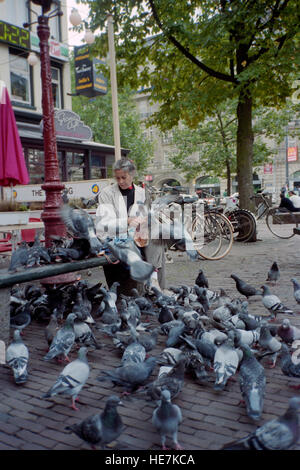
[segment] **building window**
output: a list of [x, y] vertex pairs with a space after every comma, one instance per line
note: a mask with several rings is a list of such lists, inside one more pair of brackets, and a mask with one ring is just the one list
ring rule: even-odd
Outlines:
[[58, 109], [62, 109], [61, 90], [61, 71], [59, 68], [51, 67], [52, 83], [52, 90], [53, 96], [54, 108]]
[[84, 180], [85, 161], [85, 157], [83, 153], [81, 153], [67, 152], [67, 163], [68, 181], [79, 181]]
[[4, 11], [5, 12], [1, 11], [1, 19], [11, 24], [21, 27], [23, 27], [23, 24], [29, 21], [28, 8], [26, 0], [10, 0], [5, 2]]
[[10, 67], [10, 75], [11, 93], [11, 97], [13, 101], [17, 101], [21, 102], [32, 105], [31, 89], [30, 78], [30, 67], [25, 57], [11, 53], [10, 53], [9, 57]]
[[105, 157], [100, 156], [95, 154], [91, 156], [91, 179], [97, 179], [106, 178], [106, 176]]
[[43, 150], [29, 148], [27, 154], [27, 161], [28, 171], [30, 179], [30, 184], [41, 184], [44, 180], [44, 154]]

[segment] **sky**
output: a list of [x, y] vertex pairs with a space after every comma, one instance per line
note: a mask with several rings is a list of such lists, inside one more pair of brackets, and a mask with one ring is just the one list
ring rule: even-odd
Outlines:
[[67, 43], [71, 46], [75, 46], [82, 45], [82, 40], [85, 33], [85, 30], [81, 33], [76, 32], [71, 30], [72, 26], [69, 21], [69, 17], [73, 8], [77, 9], [82, 19], [83, 20], [87, 18], [88, 14], [88, 6], [80, 3], [78, 4], [77, 5], [76, 0], [62, 0], [62, 3], [65, 3], [67, 6], [67, 12], [69, 29], [68, 33], [68, 40], [62, 42], [69, 42]]

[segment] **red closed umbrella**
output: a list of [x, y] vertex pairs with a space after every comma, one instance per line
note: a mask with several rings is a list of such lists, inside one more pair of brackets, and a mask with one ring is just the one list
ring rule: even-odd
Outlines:
[[0, 91], [1, 94], [0, 99], [0, 186], [14, 186], [17, 184], [29, 184], [29, 178], [22, 147], [16, 123], [15, 117], [11, 103], [7, 88], [4, 85]]

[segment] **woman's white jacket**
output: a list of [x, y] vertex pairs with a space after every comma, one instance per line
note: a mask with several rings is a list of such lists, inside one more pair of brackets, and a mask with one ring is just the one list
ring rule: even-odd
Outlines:
[[145, 203], [145, 191], [142, 187], [134, 185], [135, 190], [134, 197], [134, 203], [130, 210], [129, 215], [127, 212], [127, 206], [125, 200], [120, 191], [117, 182], [104, 188], [99, 195], [98, 201], [99, 203], [96, 212], [96, 218], [95, 222], [97, 235], [101, 240], [105, 240], [108, 237], [112, 238], [117, 237], [128, 237], [128, 216], [136, 217], [139, 207], [139, 203]]

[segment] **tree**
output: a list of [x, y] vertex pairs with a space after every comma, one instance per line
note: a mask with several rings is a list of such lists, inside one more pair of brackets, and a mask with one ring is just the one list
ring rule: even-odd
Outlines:
[[[124, 88], [118, 95], [120, 138], [121, 147], [130, 150], [129, 157], [135, 162], [137, 170], [137, 176], [142, 177], [151, 157], [153, 156], [153, 143], [144, 136], [140, 121], [133, 98], [133, 95], [128, 88]], [[79, 115], [83, 122], [91, 128], [93, 132], [94, 140], [107, 145], [114, 145], [112, 113], [112, 103], [111, 92], [109, 88], [108, 94], [90, 98], [80, 95], [72, 98], [72, 109]]]
[[[107, 11], [114, 15], [116, 51], [118, 62], [118, 79], [127, 81], [134, 90], [142, 85], [149, 88], [153, 100], [160, 103], [160, 108], [151, 121], [163, 130], [170, 129], [180, 121], [184, 121], [189, 127], [196, 127], [200, 121], [211, 114], [215, 106], [225, 100], [236, 98], [237, 134], [236, 140], [237, 174], [241, 206], [249, 209], [252, 190], [253, 142], [252, 111], [258, 105], [279, 106], [294, 92], [292, 85], [295, 78], [299, 59], [297, 52], [299, 13], [297, 0], [191, 0], [184, 2], [177, 0], [101, 0], [95, 1], [81, 0], [90, 5], [90, 27], [94, 30], [105, 26]], [[107, 49], [107, 38], [105, 32], [96, 39], [95, 49], [104, 56]]]
[[[188, 181], [201, 175], [207, 175], [226, 178], [227, 182], [227, 194], [231, 194], [231, 175], [236, 172], [236, 146], [237, 118], [235, 114], [236, 104], [233, 100], [216, 106], [214, 115], [209, 119], [202, 122], [194, 129], [184, 126], [173, 131], [173, 140], [174, 150], [170, 160], [176, 168], [180, 168], [185, 174]], [[274, 144], [280, 145], [285, 135], [285, 128], [294, 115], [295, 111], [294, 106], [291, 104], [278, 111], [272, 108], [262, 107], [257, 108], [254, 113], [253, 126], [254, 143], [253, 148], [253, 167], [257, 167], [270, 160], [276, 151]]]

